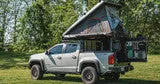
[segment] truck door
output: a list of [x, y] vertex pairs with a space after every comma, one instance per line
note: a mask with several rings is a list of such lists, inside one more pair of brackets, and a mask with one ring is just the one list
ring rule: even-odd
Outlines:
[[131, 38], [127, 40], [125, 44], [126, 45], [127, 53], [128, 60], [131, 62], [146, 62], [147, 60], [147, 48], [146, 39], [144, 38]]
[[62, 67], [64, 72], [76, 72], [77, 68], [78, 55], [79, 55], [78, 45], [76, 44], [66, 44], [65, 50], [62, 57]]
[[56, 71], [57, 72], [63, 70], [61, 69], [60, 69], [62, 61], [62, 53], [63, 45], [57, 45], [55, 46], [50, 49], [49, 50], [49, 54], [46, 56], [45, 61], [46, 66], [49, 72], [50, 71]]

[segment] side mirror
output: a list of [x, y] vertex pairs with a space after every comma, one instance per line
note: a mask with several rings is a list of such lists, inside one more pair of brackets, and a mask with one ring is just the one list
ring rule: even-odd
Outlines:
[[44, 53], [47, 55], [49, 55], [49, 51], [48, 50]]

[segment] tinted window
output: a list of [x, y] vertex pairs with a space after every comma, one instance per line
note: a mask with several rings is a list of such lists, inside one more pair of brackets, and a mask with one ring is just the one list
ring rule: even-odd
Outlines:
[[59, 45], [54, 47], [50, 50], [50, 52], [48, 53], [53, 54], [57, 54], [62, 53], [62, 51], [63, 45]]
[[110, 50], [110, 38], [105, 38], [101, 40], [84, 40], [83, 50], [86, 51], [97, 51]]
[[64, 52], [68, 53], [75, 52], [77, 49], [77, 45], [75, 44], [67, 44], [66, 49], [66, 51]]
[[91, 40], [87, 40], [89, 41], [85, 41], [84, 48], [85, 51], [98, 51], [102, 50], [103, 46], [101, 45], [103, 45], [101, 41]]

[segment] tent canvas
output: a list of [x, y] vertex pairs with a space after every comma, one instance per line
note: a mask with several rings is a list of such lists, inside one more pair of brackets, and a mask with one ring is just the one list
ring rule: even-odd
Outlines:
[[111, 12], [115, 11], [114, 10], [112, 11], [110, 10], [109, 6], [115, 7], [115, 9], [121, 8], [120, 7], [120, 5], [104, 2], [103, 1], [101, 2], [96, 5], [85, 15], [74, 23], [70, 28], [63, 33], [63, 39], [68, 39], [84, 37], [91, 36], [95, 36], [99, 35], [99, 36], [103, 35], [107, 35], [110, 36], [113, 29], [115, 29], [118, 24], [119, 24], [120, 20], [118, 17], [112, 17], [112, 16]]

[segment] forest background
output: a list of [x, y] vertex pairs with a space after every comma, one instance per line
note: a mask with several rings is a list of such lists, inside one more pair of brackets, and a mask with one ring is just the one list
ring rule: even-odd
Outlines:
[[[62, 33], [66, 30], [82, 15], [83, 11], [82, 5], [84, 0], [0, 0], [0, 51], [4, 51], [25, 52], [33, 53], [37, 52], [41, 52], [56, 44], [61, 42], [62, 40]], [[125, 27], [128, 32], [135, 36], [140, 33], [141, 34], [147, 38], [148, 46], [148, 53], [153, 54], [160, 54], [160, 0], [106, 0], [109, 2], [120, 4], [123, 6], [120, 10], [120, 17], [123, 21]], [[95, 4], [97, 4], [99, 0], [86, 0], [87, 11], [92, 8]]]

